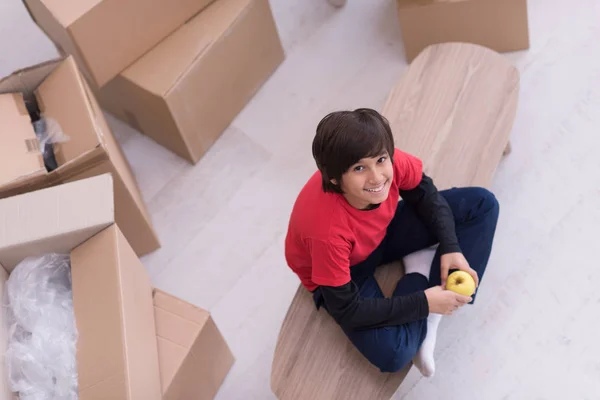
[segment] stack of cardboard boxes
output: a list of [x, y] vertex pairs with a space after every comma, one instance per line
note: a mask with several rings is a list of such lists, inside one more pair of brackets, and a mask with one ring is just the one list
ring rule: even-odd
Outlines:
[[[0, 200], [0, 296], [5, 297], [5, 283], [16, 266], [27, 257], [35, 257], [50, 253], [70, 254], [74, 314], [78, 336], [76, 348], [77, 380], [79, 399], [157, 400], [162, 399], [213, 399], [233, 363], [234, 358], [209, 313], [163, 292], [153, 289], [147, 272], [115, 221], [112, 174], [101, 175], [15, 196]], [[0, 364], [0, 398], [8, 400], [14, 398], [7, 380], [7, 367], [4, 362]], [[2, 312], [0, 316], [0, 344], [3, 355], [7, 347], [7, 321]]]
[[[197, 163], [285, 58], [268, 0], [23, 0], [33, 19], [58, 47], [62, 57], [18, 71], [0, 80], [0, 278], [0, 296], [11, 272], [25, 257], [57, 252], [70, 253], [74, 309], [79, 338], [77, 344], [78, 387], [80, 398], [117, 399], [213, 399], [235, 359], [208, 312], [153, 288], [139, 258], [161, 247], [131, 168], [105, 120], [102, 109], [108, 111], [192, 163]], [[33, 125], [40, 122], [58, 128], [63, 136], [50, 146], [47, 154]], [[5, 365], [0, 362], [0, 397], [13, 398], [7, 385]], [[0, 344], [6, 346], [6, 331], [0, 328]], [[8, 321], [0, 320], [0, 327], [5, 329]]]
[[[138, 256], [144, 255], [160, 247], [158, 238], [132, 172], [101, 111], [72, 57], [63, 60], [53, 61], [16, 72], [0, 82], [0, 92], [3, 99], [0, 111], [0, 134], [2, 158], [0, 158], [0, 199], [11, 196], [104, 173], [112, 173], [114, 180], [114, 185], [117, 222]], [[40, 149], [36, 144], [36, 135], [31, 121], [39, 115], [48, 120], [54, 121], [66, 137], [65, 141], [53, 145], [57, 168], [51, 171], [46, 170]], [[10, 129], [3, 121], [15, 121]]]
[[88, 80], [102, 108], [182, 157], [193, 163], [198, 162], [236, 116], [284, 59], [284, 53], [268, 0], [72, 0], [59, 2], [51, 0], [24, 0], [32, 17], [57, 46], [61, 53], [72, 55]]

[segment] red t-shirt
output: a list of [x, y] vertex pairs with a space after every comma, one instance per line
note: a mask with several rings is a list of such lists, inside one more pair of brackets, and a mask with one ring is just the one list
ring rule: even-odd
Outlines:
[[285, 243], [285, 255], [288, 265], [299, 277], [303, 285], [311, 292], [320, 285], [333, 286], [340, 286], [350, 282], [350, 267], [363, 261], [376, 249], [385, 236], [386, 230], [394, 215], [399, 201], [399, 190], [408, 190], [418, 186], [422, 176], [422, 160], [395, 148], [393, 159], [393, 178], [388, 197], [378, 208], [367, 211], [359, 210], [351, 206], [341, 194], [323, 192], [321, 174], [318, 170], [308, 181], [299, 194], [292, 211]]

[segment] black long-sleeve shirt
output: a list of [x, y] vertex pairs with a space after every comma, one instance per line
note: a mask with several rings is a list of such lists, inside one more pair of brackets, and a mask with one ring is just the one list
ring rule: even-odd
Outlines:
[[[424, 291], [417, 292], [402, 296], [397, 296], [390, 298], [368, 298], [360, 296], [355, 282], [351, 281], [339, 287], [321, 286], [317, 289], [328, 311], [337, 322], [345, 329], [366, 329], [403, 324], [428, 317], [429, 307]], [[414, 207], [418, 215], [423, 221], [435, 234], [439, 241], [439, 249], [441, 255], [448, 253], [461, 251], [456, 234], [453, 213], [446, 200], [438, 191], [431, 178], [423, 174], [419, 185], [412, 190], [400, 191], [401, 196], [407, 205]]]

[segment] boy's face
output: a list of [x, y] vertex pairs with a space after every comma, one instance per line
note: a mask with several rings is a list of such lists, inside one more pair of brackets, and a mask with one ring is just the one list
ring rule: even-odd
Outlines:
[[358, 163], [353, 165], [342, 177], [340, 185], [349, 204], [358, 209], [364, 209], [373, 204], [378, 204], [386, 200], [389, 193], [389, 189], [393, 179], [393, 167], [387, 152], [376, 157], [361, 159]]

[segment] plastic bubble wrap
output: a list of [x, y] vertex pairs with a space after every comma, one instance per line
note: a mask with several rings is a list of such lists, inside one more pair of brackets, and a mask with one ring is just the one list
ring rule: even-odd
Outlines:
[[65, 135], [61, 127], [55, 119], [42, 117], [33, 123], [34, 130], [38, 139], [40, 146], [40, 152], [42, 153], [46, 169], [50, 172], [58, 168], [58, 164], [56, 160], [54, 151], [53, 144], [58, 143], [63, 143], [69, 140], [69, 136]]
[[21, 400], [66, 400], [77, 399], [77, 378], [76, 355], [77, 332], [73, 308], [70, 266], [70, 259], [68, 255], [50, 254], [39, 257], [31, 257], [22, 261], [10, 275], [6, 285], [7, 298], [8, 346], [6, 357], [8, 372], [8, 380], [12, 391], [18, 393]]

